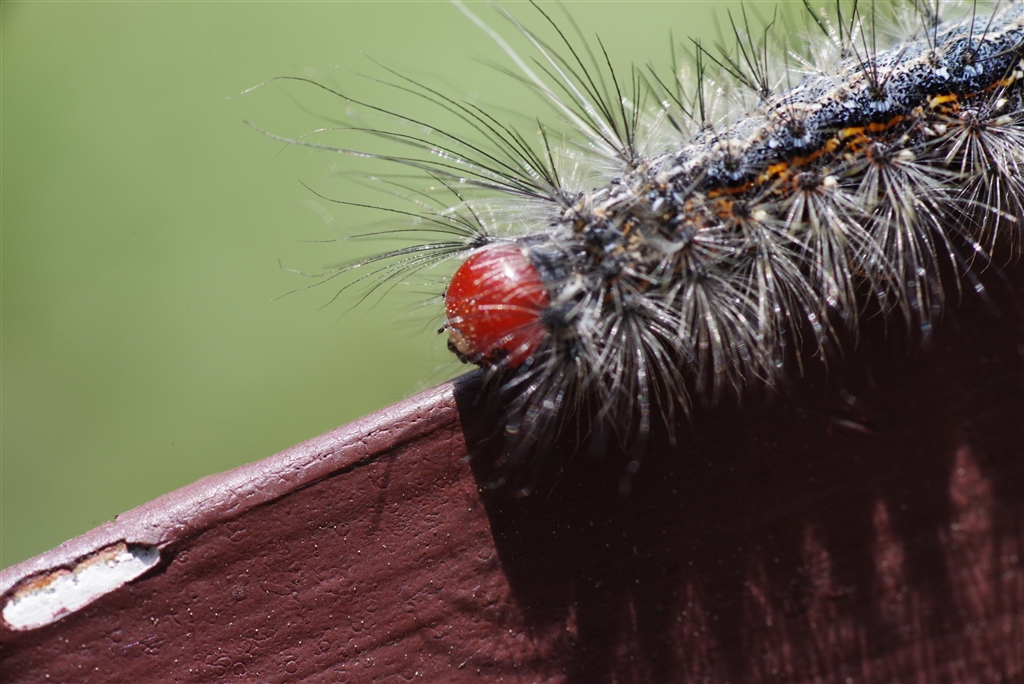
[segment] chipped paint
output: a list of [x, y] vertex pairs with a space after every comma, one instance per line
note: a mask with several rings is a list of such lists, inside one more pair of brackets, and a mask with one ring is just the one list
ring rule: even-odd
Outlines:
[[71, 569], [64, 568], [33, 577], [16, 589], [5, 602], [2, 613], [4, 621], [14, 630], [32, 630], [52, 623], [88, 605], [99, 598], [117, 589], [155, 566], [160, 560], [159, 550], [152, 546], [129, 546], [122, 541], [97, 551], [80, 561]]

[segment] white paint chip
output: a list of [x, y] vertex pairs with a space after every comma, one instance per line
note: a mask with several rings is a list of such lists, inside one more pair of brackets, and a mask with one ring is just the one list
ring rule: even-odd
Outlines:
[[105, 548], [80, 561], [73, 569], [60, 569], [31, 579], [13, 592], [3, 607], [3, 619], [13, 630], [32, 630], [52, 623], [86, 606], [101, 597], [115, 590], [155, 566], [160, 560], [159, 549], [149, 546], [129, 546], [121, 542]]

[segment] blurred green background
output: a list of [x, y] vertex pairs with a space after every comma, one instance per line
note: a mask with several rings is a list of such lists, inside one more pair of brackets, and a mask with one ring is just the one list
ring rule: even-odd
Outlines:
[[[203, 476], [261, 458], [461, 373], [435, 333], [439, 311], [420, 308], [423, 288], [352, 307], [360, 295], [349, 291], [324, 308], [338, 289], [334, 284], [281, 296], [315, 282], [280, 267], [313, 271], [383, 247], [324, 241], [378, 222], [385, 216], [322, 201], [299, 182], [340, 200], [367, 201], [365, 188], [337, 174], [364, 161], [279, 144], [244, 124], [245, 120], [284, 136], [298, 136], [324, 125], [319, 113], [341, 118], [352, 113], [341, 103], [295, 84], [273, 84], [241, 97], [230, 97], [273, 76], [307, 75], [384, 106], [416, 107], [357, 74], [381, 72], [367, 56], [503, 115], [536, 106], [519, 85], [496, 72], [492, 63], [509, 64], [491, 41], [447, 2], [2, 3], [2, 402], [0, 406], [0, 565], [5, 567], [50, 548], [134, 506]], [[708, 33], [708, 16], [723, 5], [700, 2], [568, 2], [567, 6], [587, 36], [599, 32], [616, 64], [668, 59], [668, 29], [678, 37]], [[489, 23], [510, 32], [491, 5], [470, 3]], [[504, 6], [536, 26], [537, 12], [521, 2]]]

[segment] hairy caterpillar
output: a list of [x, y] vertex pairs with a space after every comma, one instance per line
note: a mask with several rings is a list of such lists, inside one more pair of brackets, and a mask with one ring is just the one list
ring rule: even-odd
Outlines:
[[[981, 292], [976, 274], [996, 258], [1009, 259], [1021, 245], [1024, 141], [1024, 2], [1003, 3], [985, 11], [975, 5], [887, 5], [893, 36], [882, 29], [881, 9], [852, 2], [822, 13], [806, 5], [806, 32], [782, 47], [779, 62], [769, 60], [770, 31], [759, 37], [746, 20], [735, 22], [736, 46], [712, 52], [693, 42], [690, 63], [666, 78], [651, 70], [614, 71], [604, 53], [572, 39], [538, 7], [559, 44], [554, 47], [512, 19], [537, 51], [531, 62], [464, 7], [463, 11], [493, 37], [517, 66], [516, 78], [546, 97], [570, 131], [563, 145], [543, 125], [534, 139], [486, 111], [397, 75], [396, 87], [416, 92], [463, 120], [468, 132], [377, 130], [371, 132], [410, 146], [414, 154], [387, 156], [303, 141], [305, 145], [392, 161], [424, 172], [452, 199], [436, 210], [420, 202], [409, 213], [444, 237], [360, 260], [330, 276], [370, 267], [364, 278], [378, 285], [456, 258], [461, 261], [444, 294], [449, 347], [463, 361], [484, 367], [490, 388], [506, 406], [506, 429], [521, 451], [544, 440], [565, 415], [587, 405], [639, 451], [654, 422], [672, 424], [694, 397], [711, 402], [797, 374], [806, 355], [826, 358], [867, 314], [895, 317], [926, 342], [951, 293], [963, 281]], [[418, 126], [428, 123], [395, 112], [395, 121]]]

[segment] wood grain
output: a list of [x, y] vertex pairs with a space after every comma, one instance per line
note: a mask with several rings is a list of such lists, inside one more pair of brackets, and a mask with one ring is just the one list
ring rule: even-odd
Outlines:
[[[205, 479], [140, 507], [48, 553], [1, 572], [4, 601], [26, 583], [120, 541], [159, 547], [163, 562], [147, 574], [52, 625], [24, 632], [0, 626], [0, 676], [4, 682], [469, 682], [1024, 681], [1024, 340], [1016, 303], [1008, 297], [992, 308], [973, 302], [950, 312], [930, 348], [913, 353], [898, 334], [867, 331], [842, 365], [797, 382], [780, 397], [752, 398], [742, 407], [699, 408], [673, 444], [664, 435], [653, 440], [626, 496], [620, 493], [625, 456], [605, 434], [578, 437], [571, 429], [548, 453], [534, 495], [516, 499], [513, 487], [491, 487], [502, 475], [493, 465], [502, 447], [472, 374], [250, 466]], [[1011, 282], [1022, 295], [1019, 269]]]

